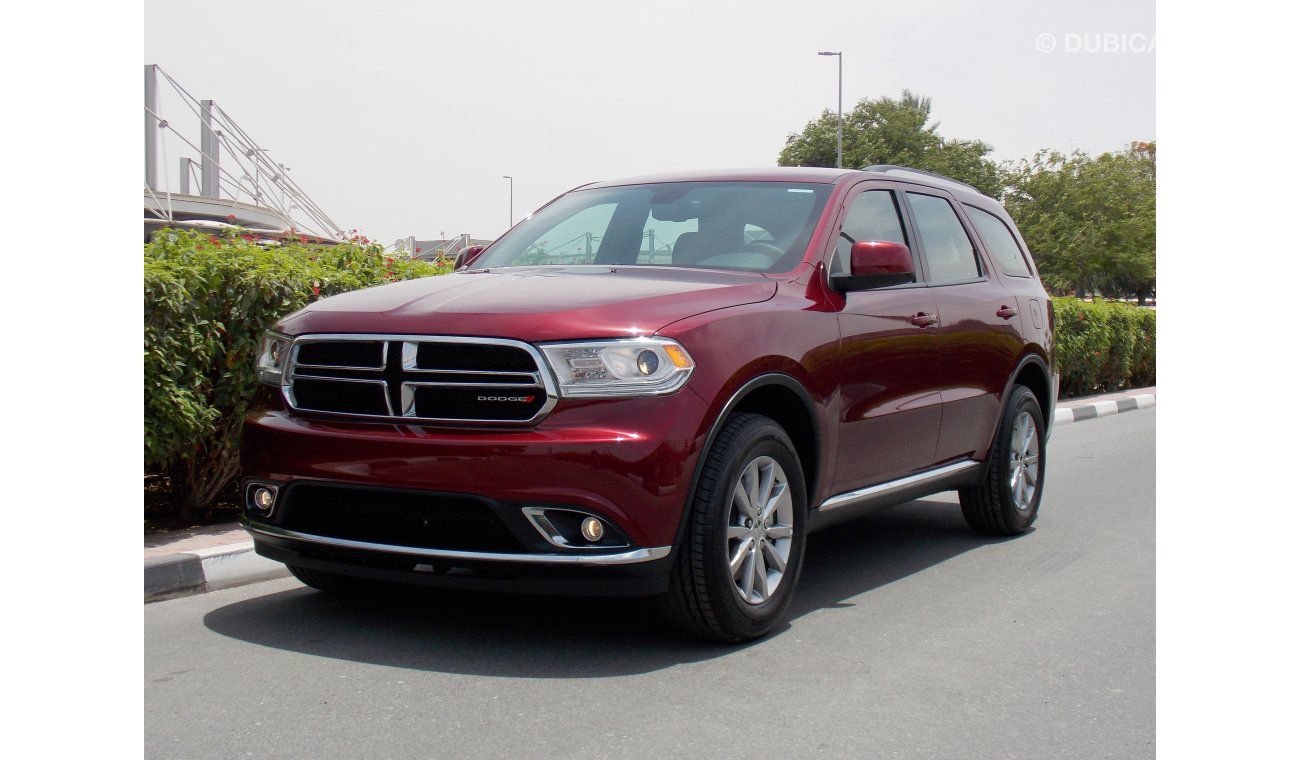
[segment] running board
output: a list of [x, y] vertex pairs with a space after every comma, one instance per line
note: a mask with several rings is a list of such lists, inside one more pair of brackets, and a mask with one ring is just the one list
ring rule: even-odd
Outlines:
[[851, 519], [874, 509], [890, 506], [969, 484], [971, 476], [979, 469], [980, 463], [973, 460], [964, 460], [913, 475], [830, 497], [811, 513], [811, 529], [816, 530], [847, 519]]

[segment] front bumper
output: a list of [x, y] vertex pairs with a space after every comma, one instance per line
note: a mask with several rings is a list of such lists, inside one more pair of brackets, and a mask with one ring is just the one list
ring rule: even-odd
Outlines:
[[[664, 585], [703, 435], [704, 403], [693, 393], [681, 392], [670, 396], [602, 401], [562, 402], [542, 424], [530, 430], [442, 428], [307, 417], [273, 409], [247, 419], [241, 460], [248, 481], [274, 483], [292, 494], [296, 486], [317, 486], [405, 498], [428, 496], [424, 522], [435, 526], [427, 536], [420, 529], [367, 535], [371, 513], [358, 506], [354, 524], [310, 531], [274, 512], [268, 519], [246, 511], [245, 523], [262, 555], [292, 564], [345, 574], [432, 585], [519, 588], [540, 584], [539, 590], [609, 593], [657, 593]], [[589, 513], [611, 523], [626, 540], [616, 547], [571, 547], [551, 545], [523, 515], [524, 508], [541, 506]], [[448, 504], [470, 502], [492, 513], [510, 535], [491, 545], [437, 542], [439, 498]], [[377, 504], [392, 519], [394, 504]]]

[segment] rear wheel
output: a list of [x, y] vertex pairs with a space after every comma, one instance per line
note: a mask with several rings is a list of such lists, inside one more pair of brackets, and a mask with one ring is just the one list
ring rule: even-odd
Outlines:
[[997, 436], [990, 451], [983, 481], [976, 486], [960, 489], [959, 494], [963, 514], [969, 525], [977, 532], [990, 535], [1015, 535], [1025, 532], [1036, 519], [1042, 495], [1046, 462], [1043, 417], [1037, 400], [1031, 391], [1023, 386], [1016, 386], [1011, 394], [1000, 421]]
[[742, 642], [767, 634], [784, 614], [792, 598], [802, 564], [806, 521], [806, 500], [802, 470], [790, 439], [778, 424], [765, 416], [741, 413], [727, 422], [708, 453], [683, 541], [678, 550], [668, 595], [662, 601], [669, 618], [677, 627], [693, 635], [728, 642]]

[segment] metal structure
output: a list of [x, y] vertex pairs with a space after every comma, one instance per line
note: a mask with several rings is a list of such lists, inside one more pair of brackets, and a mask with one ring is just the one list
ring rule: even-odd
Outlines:
[[[271, 235], [303, 234], [320, 240], [343, 240], [347, 234], [288, 175], [290, 168], [269, 158], [267, 149], [260, 147], [214, 100], [198, 100], [156, 64], [144, 66], [145, 150], [144, 208], [146, 231], [166, 226], [213, 228], [236, 226]], [[188, 112], [200, 122], [198, 146], [164, 117], [160, 83], [172, 101], [179, 100], [182, 113]], [[160, 181], [158, 155], [161, 150], [163, 167], [168, 163], [168, 138], [175, 138], [196, 155], [182, 156], [179, 161], [179, 184], [173, 190], [164, 170]], [[191, 193], [191, 177], [195, 163], [199, 165], [198, 195]]]
[[834, 56], [838, 58], [839, 77], [838, 82], [837, 117], [837, 161], [836, 168], [843, 168], [843, 162], [842, 140], [843, 128], [842, 101], [843, 88], [842, 68], [842, 51], [822, 51], [817, 54], [820, 56]]
[[468, 233], [463, 233], [448, 239], [426, 240], [417, 240], [413, 235], [395, 241], [389, 248], [393, 253], [423, 260], [434, 261], [440, 259], [453, 259], [465, 249], [473, 246], [490, 244], [491, 240], [474, 238]]
[[509, 175], [502, 175], [502, 178], [509, 180], [509, 222], [506, 229], [509, 230], [513, 225], [513, 177]]

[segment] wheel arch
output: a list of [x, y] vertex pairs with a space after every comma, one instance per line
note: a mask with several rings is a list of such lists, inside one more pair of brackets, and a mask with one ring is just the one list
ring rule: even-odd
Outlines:
[[[1055, 394], [1048, 362], [1040, 355], [1032, 352], [1023, 356], [1005, 384], [1001, 397], [1001, 407], [998, 418], [999, 422], [1005, 414], [1013, 389], [1018, 385], [1024, 385], [1033, 393], [1042, 413], [1047, 431], [1044, 438], [1050, 435], [1055, 399]], [[984, 471], [988, 464], [998, 429], [995, 425], [985, 450], [984, 461], [978, 471], [978, 478], [984, 477]]]
[[708, 453], [727, 419], [734, 413], [753, 413], [769, 417], [784, 429], [794, 445], [803, 473], [807, 500], [811, 506], [818, 482], [818, 471], [821, 461], [818, 420], [812, 396], [796, 378], [782, 372], [769, 372], [752, 378], [736, 390], [713, 420], [705, 438], [695, 465], [676, 534], [674, 552], [680, 544], [695, 497]]
[[1054, 411], [1055, 397], [1053, 390], [1050, 370], [1045, 359], [1036, 353], [1030, 353], [1022, 358], [1005, 387], [1002, 396], [1002, 402], [1004, 409], [1012, 390], [1017, 385], [1024, 385], [1034, 394], [1044, 417], [1044, 422], [1050, 428], [1050, 422]]

